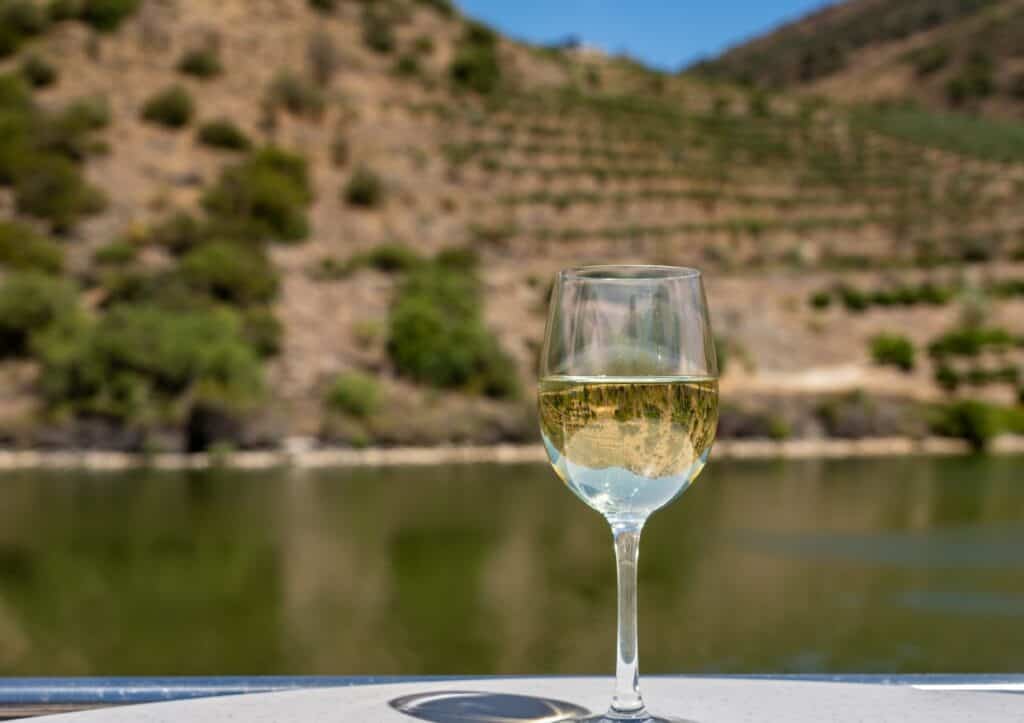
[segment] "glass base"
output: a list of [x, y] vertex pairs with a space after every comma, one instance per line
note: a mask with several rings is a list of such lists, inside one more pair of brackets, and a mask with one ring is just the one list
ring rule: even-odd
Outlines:
[[636, 714], [610, 712], [594, 716], [569, 719], [566, 723], [695, 723], [691, 720], [675, 717], [666, 717], [642, 711]]

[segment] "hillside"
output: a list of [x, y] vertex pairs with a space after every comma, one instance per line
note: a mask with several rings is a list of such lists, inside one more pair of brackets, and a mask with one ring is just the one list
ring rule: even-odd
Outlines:
[[699, 64], [694, 71], [707, 76], [776, 89], [794, 88], [822, 94], [835, 101], [912, 101], [933, 109], [967, 111], [1014, 118], [1024, 116], [1024, 49], [1020, 46], [1024, 31], [1024, 4], [1016, 0], [904, 0], [898, 3], [881, 0], [857, 0], [830, 6], [726, 52], [721, 57]]
[[1024, 260], [1024, 138], [1017, 124], [937, 115], [906, 108], [848, 109], [825, 100], [762, 92], [704, 78], [659, 74], [621, 57], [516, 44], [461, 16], [442, 0], [141, 0], [0, 0], [5, 36], [0, 79], [0, 332], [6, 343], [0, 370], [0, 433], [11, 446], [89, 446], [146, 450], [270, 446], [299, 435], [327, 444], [427, 444], [535, 439], [532, 387], [550, 277], [558, 268], [590, 262], [658, 262], [704, 267], [726, 370], [722, 433], [740, 436], [923, 434], [929, 427], [960, 434], [957, 416], [936, 422], [924, 406], [968, 396], [1006, 404], [1017, 400]]

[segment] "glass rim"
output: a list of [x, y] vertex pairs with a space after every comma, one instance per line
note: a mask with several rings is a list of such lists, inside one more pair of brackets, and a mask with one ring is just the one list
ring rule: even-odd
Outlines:
[[[567, 268], [560, 271], [559, 277], [567, 280], [613, 282], [644, 282], [692, 279], [702, 277], [700, 270], [690, 267], [662, 265], [628, 264], [600, 264]], [[626, 273], [630, 275], [616, 275], [616, 271]]]

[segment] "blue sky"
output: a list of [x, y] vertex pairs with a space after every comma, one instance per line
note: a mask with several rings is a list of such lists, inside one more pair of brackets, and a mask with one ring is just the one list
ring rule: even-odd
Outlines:
[[733, 44], [827, 4], [823, 0], [627, 0], [456, 0], [457, 5], [466, 13], [496, 27], [508, 35], [533, 42], [551, 42], [573, 34], [588, 43], [612, 52], [623, 51], [654, 66], [674, 70], [700, 56], [714, 54]]

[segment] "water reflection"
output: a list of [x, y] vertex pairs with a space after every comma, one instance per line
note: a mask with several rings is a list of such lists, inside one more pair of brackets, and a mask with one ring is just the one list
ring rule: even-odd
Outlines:
[[[528, 466], [252, 473], [17, 474], [0, 477], [0, 674], [318, 674], [607, 673], [613, 660], [615, 592], [610, 536], [602, 520], [560, 487], [548, 468]], [[653, 517], [646, 531], [640, 566], [644, 672], [1006, 672], [1024, 669], [1024, 626], [1019, 625], [1024, 589], [1019, 552], [1024, 548], [1024, 487], [1018, 479], [1019, 458], [715, 463], [682, 499]]]
[[520, 695], [497, 693], [461, 691], [439, 691], [400, 697], [388, 702], [392, 708], [415, 719], [437, 723], [553, 723], [577, 716], [586, 715], [591, 711], [567, 702]]
[[991, 593], [952, 591], [911, 591], [904, 594], [898, 598], [898, 603], [925, 612], [937, 612], [950, 614], [1024, 617], [1024, 595], [1003, 595]]
[[989, 568], [1020, 569], [1022, 563], [1020, 551], [1024, 549], [1024, 522], [1019, 527], [970, 528], [963, 527], [952, 530], [931, 530], [926, 532], [842, 534], [818, 533], [786, 533], [755, 531], [740, 532], [735, 537], [735, 542], [756, 549], [761, 555], [778, 555], [786, 559], [801, 559], [824, 561], [847, 561], [883, 566], [896, 566], [916, 569], [929, 568], [955, 568], [984, 569]]

